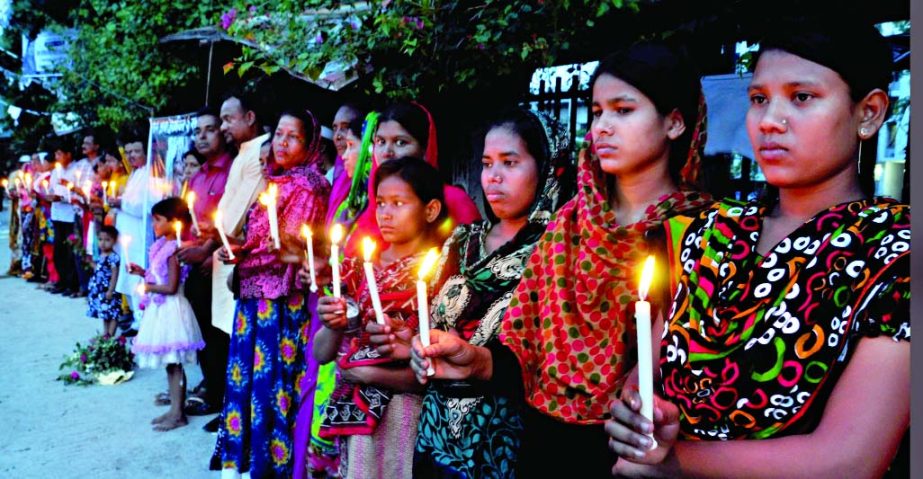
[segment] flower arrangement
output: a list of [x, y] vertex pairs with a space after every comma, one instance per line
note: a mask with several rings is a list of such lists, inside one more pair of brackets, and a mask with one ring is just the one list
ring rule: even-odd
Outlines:
[[69, 355], [58, 368], [64, 372], [56, 378], [68, 384], [87, 385], [97, 382], [104, 384], [115, 384], [129, 380], [133, 374], [133, 362], [134, 356], [126, 342], [126, 338], [122, 336], [116, 338], [105, 335], [99, 335], [90, 339], [85, 347], [77, 342], [74, 352]]

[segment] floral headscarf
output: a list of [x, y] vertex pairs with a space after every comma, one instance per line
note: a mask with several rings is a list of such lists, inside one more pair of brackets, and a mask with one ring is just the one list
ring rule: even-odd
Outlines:
[[682, 174], [680, 191], [664, 196], [647, 210], [646, 217], [634, 224], [621, 225], [609, 205], [606, 179], [597, 158], [585, 150], [581, 151], [578, 167], [578, 195], [560, 209], [537, 244], [511, 300], [501, 327], [501, 341], [515, 353], [521, 364], [527, 402], [541, 412], [569, 423], [598, 424], [608, 418], [608, 403], [616, 397], [636, 360], [632, 304], [637, 300], [637, 268], [648, 254], [663, 254], [662, 234], [664, 221], [672, 216], [701, 209], [711, 202], [702, 194], [684, 188], [698, 177], [699, 148], [704, 140], [704, 103], [700, 103], [699, 116]]

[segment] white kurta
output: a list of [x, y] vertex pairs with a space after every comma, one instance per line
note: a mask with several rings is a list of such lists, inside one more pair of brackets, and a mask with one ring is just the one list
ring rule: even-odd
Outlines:
[[[224, 193], [217, 207], [222, 213], [222, 226], [229, 237], [242, 239], [242, 229], [250, 206], [256, 201], [258, 194], [265, 189], [266, 183], [260, 163], [260, 149], [263, 142], [270, 137], [267, 133], [240, 145], [240, 149], [230, 168]], [[227, 282], [233, 271], [233, 265], [226, 265], [217, 260], [217, 251], [213, 260], [212, 288], [212, 325], [227, 333], [231, 334], [234, 312], [236, 304]]]

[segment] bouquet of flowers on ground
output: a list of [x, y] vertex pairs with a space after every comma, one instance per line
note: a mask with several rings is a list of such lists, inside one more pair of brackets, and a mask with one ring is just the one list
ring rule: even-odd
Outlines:
[[78, 342], [73, 353], [65, 358], [59, 369], [65, 371], [57, 378], [67, 384], [89, 385], [97, 382], [108, 385], [115, 384], [129, 380], [133, 374], [133, 362], [134, 356], [127, 344], [124, 336], [117, 337], [111, 337], [107, 335], [99, 335], [90, 339], [85, 347]]

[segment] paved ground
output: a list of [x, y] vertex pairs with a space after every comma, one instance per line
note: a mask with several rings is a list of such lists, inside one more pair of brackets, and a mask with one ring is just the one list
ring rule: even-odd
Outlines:
[[[36, 289], [35, 285], [16, 278], [0, 276], [0, 425], [0, 479], [63, 478], [159, 478], [218, 478], [220, 474], [207, 471], [207, 463], [214, 445], [215, 435], [204, 432], [200, 427], [213, 416], [190, 418], [190, 426], [163, 433], [152, 432], [149, 420], [165, 411], [151, 402], [155, 394], [166, 389], [166, 373], [159, 370], [136, 370], [133, 380], [116, 386], [68, 386], [56, 380], [59, 365], [77, 341], [85, 342], [101, 325], [85, 316], [85, 300], [64, 298]], [[9, 210], [5, 207], [0, 220], [0, 272], [5, 273], [9, 265], [8, 228]], [[188, 381], [192, 386], [202, 378], [198, 366], [187, 368]]]

